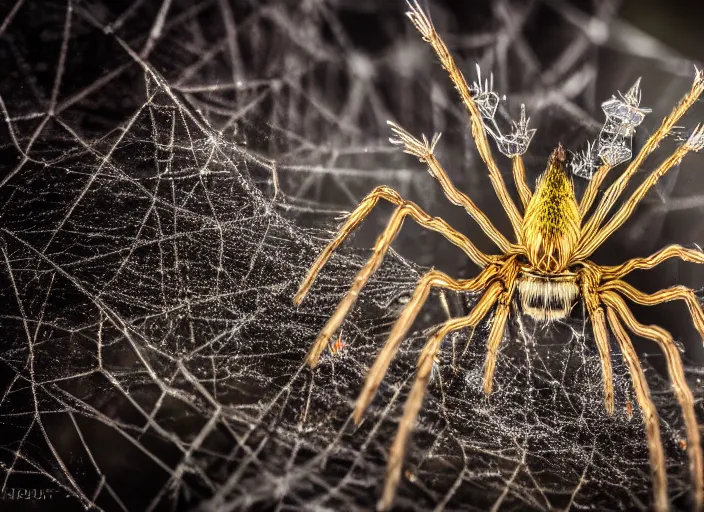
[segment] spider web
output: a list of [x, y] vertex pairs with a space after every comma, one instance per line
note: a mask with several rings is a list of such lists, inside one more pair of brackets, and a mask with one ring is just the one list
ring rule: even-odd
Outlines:
[[[466, 191], [506, 234], [511, 230], [474, 150], [465, 113], [432, 54], [403, 17], [404, 3], [364, 0], [238, 1], [87, 2], [14, 0], [0, 8], [2, 143], [0, 147], [0, 303], [2, 380], [0, 461], [4, 500], [46, 510], [360, 510], [372, 508], [383, 484], [385, 463], [420, 346], [433, 324], [468, 311], [476, 296], [431, 296], [412, 336], [404, 343], [360, 429], [352, 427], [351, 406], [379, 347], [419, 275], [430, 265], [465, 278], [477, 272], [453, 247], [408, 223], [343, 328], [341, 349], [312, 373], [302, 363], [308, 347], [361, 265], [390, 210], [380, 205], [350, 243], [332, 258], [300, 308], [290, 303], [297, 286], [339, 221], [373, 187], [385, 183], [462, 230], [487, 252], [493, 246], [461, 211], [449, 205], [422, 166], [387, 143], [387, 118], [401, 123], [414, 134], [444, 132], [437, 152], [458, 188]], [[614, 355], [617, 414], [608, 418], [603, 409], [599, 359], [579, 304], [568, 322], [543, 327], [513, 312], [498, 363], [494, 394], [485, 400], [480, 389], [487, 325], [447, 338], [409, 450], [396, 504], [402, 509], [453, 510], [648, 509], [651, 474], [644, 432], [628, 377], [618, 352]], [[643, 74], [644, 100], [660, 118], [690, 85], [692, 64], [618, 19], [613, 1], [573, 3], [544, 0], [456, 6], [433, 1], [433, 20], [468, 73], [474, 62], [495, 73], [498, 91], [509, 92], [506, 115], [524, 102], [538, 131], [525, 161], [532, 183], [558, 139], [575, 152], [600, 131], [599, 103]], [[664, 179], [635, 216], [596, 257], [599, 263], [615, 263], [670, 242], [690, 244], [704, 239], [698, 223], [685, 222], [704, 205], [690, 171], [703, 161], [694, 157]], [[653, 347], [645, 343], [643, 356], [666, 447], [669, 491], [675, 507], [688, 508], [690, 486], [680, 413]], [[683, 307], [636, 309], [641, 320], [663, 325], [685, 342], [689, 358], [701, 358], [701, 345]], [[637, 281], [648, 291], [676, 282], [699, 287], [702, 271], [672, 261]], [[701, 367], [686, 368], [703, 420]], [[648, 118], [636, 136], [635, 149], [655, 122]]]

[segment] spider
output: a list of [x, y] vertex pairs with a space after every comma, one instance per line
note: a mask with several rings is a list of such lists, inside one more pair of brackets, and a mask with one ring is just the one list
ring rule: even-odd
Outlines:
[[[520, 150], [499, 148], [512, 159], [513, 176], [523, 210], [522, 215], [511, 197], [488, 144], [487, 132], [500, 142], [491, 128], [481, 120], [487, 107], [479, 102], [482, 86], [469, 87], [435, 28], [416, 0], [408, 2], [410, 19], [441, 60], [470, 115], [472, 136], [500, 202], [511, 222], [516, 242], [510, 242], [468, 196], [456, 189], [433, 153], [440, 135], [420, 140], [390, 121], [395, 138], [390, 139], [427, 165], [432, 176], [438, 180], [448, 200], [464, 208], [501, 251], [497, 256], [481, 253], [471, 241], [438, 216], [434, 218], [387, 186], [377, 187], [362, 200], [312, 266], [293, 300], [300, 305], [324, 263], [381, 199], [392, 203], [396, 208], [367, 261], [314, 342], [305, 362], [312, 368], [317, 365], [332, 336], [336, 333], [371, 275], [376, 271], [407, 216], [428, 229], [439, 233], [462, 250], [482, 270], [472, 279], [456, 279], [434, 269], [424, 274], [392, 328], [388, 338], [369, 371], [352, 416], [359, 425], [399, 347], [432, 289], [483, 293], [467, 316], [452, 318], [438, 326], [421, 351], [414, 380], [387, 460], [386, 479], [377, 509], [385, 510], [391, 507], [399, 483], [406, 445], [417, 418], [442, 340], [453, 331], [475, 326], [494, 308], [483, 373], [483, 392], [491, 394], [497, 356], [516, 291], [523, 313], [542, 323], [566, 318], [579, 297], [585, 303], [601, 362], [605, 410], [613, 415], [614, 401], [609, 335], [609, 327], [627, 364], [644, 422], [652, 474], [654, 508], [660, 512], [669, 509], [664, 456], [657, 415], [642, 368], [625, 327], [634, 334], [656, 342], [665, 354], [668, 372], [684, 418], [695, 509], [700, 511], [704, 502], [704, 481], [702, 453], [692, 394], [685, 380], [679, 349], [668, 332], [656, 325], [647, 326], [638, 322], [623, 299], [649, 306], [673, 300], [685, 301], [698, 333], [704, 338], [704, 312], [692, 290], [678, 285], [647, 295], [620, 279], [635, 269], [650, 269], [673, 256], [689, 262], [704, 263], [704, 253], [677, 245], [668, 246], [647, 257], [635, 258], [615, 266], [600, 266], [587, 258], [630, 217], [637, 205], [660, 177], [677, 165], [688, 152], [704, 149], [704, 127], [698, 125], [690, 137], [656, 168], [606, 222], [607, 215], [642, 164], [704, 91], [704, 72], [696, 70], [693, 85], [618, 178], [606, 190], [592, 214], [588, 215], [597, 197], [600, 186], [613, 166], [630, 158], [611, 158], [605, 152], [579, 203], [568, 175], [565, 150], [558, 144], [532, 192], [525, 180], [525, 169]], [[518, 135], [531, 139], [523, 109]], [[645, 109], [630, 109], [641, 120]], [[629, 93], [634, 97], [637, 88], [638, 82]]]

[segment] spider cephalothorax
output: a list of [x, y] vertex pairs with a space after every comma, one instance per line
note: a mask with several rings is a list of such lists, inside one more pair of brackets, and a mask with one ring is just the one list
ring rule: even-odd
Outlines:
[[[701, 510], [704, 503], [704, 474], [701, 444], [692, 394], [686, 383], [678, 347], [668, 332], [657, 326], [646, 326], [637, 321], [621, 296], [642, 305], [654, 305], [673, 300], [685, 301], [699, 334], [704, 338], [704, 313], [693, 291], [679, 285], [646, 295], [620, 279], [634, 269], [651, 269], [668, 258], [677, 257], [689, 262], [704, 263], [704, 253], [675, 245], [664, 248], [649, 257], [632, 259], [617, 266], [600, 266], [587, 258], [626, 221], [652, 186], [687, 154], [704, 148], [704, 128], [699, 125], [685, 141], [649, 175], [610, 218], [604, 222], [636, 171], [704, 91], [704, 74], [697, 69], [691, 89], [673, 109], [618, 178], [609, 186], [591, 215], [591, 209], [606, 176], [613, 167], [631, 158], [629, 136], [649, 111], [640, 107], [639, 81], [627, 93], [602, 104], [607, 117], [596, 152], [601, 162], [578, 203], [568, 174], [564, 148], [557, 146], [533, 192], [526, 183], [522, 157], [535, 131], [529, 130], [524, 107], [512, 133], [503, 136], [493, 119], [498, 99], [486, 80], [469, 86], [425, 13], [414, 0], [408, 15], [425, 40], [431, 45], [452, 80], [470, 114], [472, 134], [501, 205], [511, 221], [516, 241], [511, 243], [469, 197], [455, 188], [433, 153], [440, 135], [420, 141], [394, 123], [389, 123], [396, 137], [390, 140], [425, 163], [451, 202], [464, 208], [500, 250], [498, 255], [481, 253], [471, 241], [440, 218], [432, 217], [388, 187], [376, 187], [355, 209], [313, 265], [293, 300], [297, 304], [303, 300], [321, 267], [355, 227], [359, 225], [381, 198], [397, 207], [375, 246], [372, 254], [318, 336], [306, 360], [314, 368], [371, 275], [376, 271], [407, 216], [458, 246], [481, 270], [473, 279], [456, 279], [436, 270], [429, 270], [422, 278], [395, 323], [368, 376], [356, 404], [353, 417], [359, 423], [404, 338], [432, 289], [483, 293], [467, 316], [451, 319], [438, 326], [422, 350], [417, 365], [417, 373], [388, 459], [386, 481], [379, 509], [390, 508], [399, 482], [406, 442], [415, 423], [443, 338], [453, 331], [477, 325], [493, 309], [484, 370], [483, 391], [491, 394], [496, 361], [514, 295], [517, 290], [523, 312], [542, 322], [565, 318], [580, 297], [589, 315], [601, 361], [605, 409], [612, 415], [614, 403], [609, 337], [609, 327], [629, 368], [645, 426], [653, 474], [654, 508], [660, 511], [668, 509], [665, 463], [658, 420], [645, 377], [624, 325], [635, 335], [655, 341], [664, 352], [675, 395], [683, 412], [693, 486], [694, 509]], [[511, 197], [488, 144], [487, 134], [494, 138], [500, 151], [512, 159], [514, 181], [524, 210], [522, 215]], [[576, 174], [590, 174], [595, 163], [589, 155], [580, 158]]]
[[523, 312], [538, 320], [545, 321], [561, 319], [567, 316], [579, 293], [579, 288], [577, 282], [578, 274], [567, 269], [573, 251], [579, 240], [579, 211], [571, 179], [567, 174], [565, 152], [560, 144], [550, 156], [546, 170], [538, 180], [535, 192], [526, 206], [520, 237], [530, 265], [522, 266], [518, 279], [518, 289]]

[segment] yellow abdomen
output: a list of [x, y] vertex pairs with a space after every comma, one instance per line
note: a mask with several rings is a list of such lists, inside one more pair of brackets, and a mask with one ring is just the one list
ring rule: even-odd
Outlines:
[[552, 273], [564, 270], [579, 239], [580, 227], [580, 217], [572, 183], [565, 170], [565, 153], [560, 144], [550, 157], [546, 171], [539, 180], [535, 192], [526, 208], [522, 233], [522, 241], [527, 251], [528, 258], [532, 266], [541, 272]]

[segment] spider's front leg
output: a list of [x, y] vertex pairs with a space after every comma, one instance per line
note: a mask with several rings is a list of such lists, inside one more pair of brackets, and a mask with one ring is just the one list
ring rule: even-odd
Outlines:
[[526, 176], [525, 165], [521, 155], [514, 155], [512, 158], [512, 169], [514, 178], [514, 182], [523, 206], [525, 209], [532, 198], [532, 192], [526, 181]]
[[[653, 171], [623, 204], [608, 222], [597, 231], [599, 221], [596, 211], [592, 219], [597, 219], [597, 223], [593, 223], [591, 218], [585, 229], [585, 233], [582, 237], [579, 248], [573, 256], [573, 260], [581, 260], [589, 256], [631, 216], [639, 202], [643, 199], [651, 188], [656, 184], [659, 179], [675, 166], [679, 164], [686, 154], [704, 149], [704, 125], [698, 125], [687, 141], [677, 148], [658, 168]], [[704, 90], [704, 78], [702, 78], [702, 87]], [[610, 188], [605, 199], [614, 195], [609, 196]]]
[[405, 218], [409, 216], [420, 225], [439, 233], [465, 252], [470, 259], [480, 267], [484, 267], [495, 259], [479, 251], [476, 247], [465, 235], [461, 234], [440, 218], [430, 216], [413, 202], [403, 200], [397, 192], [382, 185], [370, 193], [350, 215], [335, 237], [323, 251], [311, 268], [294, 298], [294, 304], [300, 304], [303, 300], [319, 271], [329, 258], [354, 228], [358, 226], [369, 213], [379, 199], [384, 199], [398, 206], [383, 232], [378, 238], [373, 250], [373, 254], [357, 275], [352, 285], [316, 339], [307, 357], [308, 364], [312, 367], [316, 366], [331, 337], [338, 329], [357, 298], [364, 285], [380, 265], [393, 240], [398, 233]]
[[[469, 87], [462, 73], [457, 66], [447, 47], [436, 31], [430, 19], [416, 0], [412, 2], [408, 0], [410, 10], [407, 15], [421, 34], [424, 40], [430, 44], [439, 58], [443, 67], [448, 73], [463, 102], [470, 113], [472, 134], [481, 157], [488, 169], [491, 182], [503, 208], [506, 212], [517, 235], [521, 232], [522, 218], [515, 204], [509, 194], [504, 180], [493, 157], [488, 141], [480, 110], [471, 95]], [[516, 176], [520, 176], [521, 166], [513, 171]], [[518, 190], [522, 189], [524, 194], [527, 187], [523, 187], [517, 182]], [[514, 162], [521, 159], [520, 155], [515, 155]], [[522, 160], [515, 165], [522, 165]]]
[[664, 353], [668, 370], [675, 394], [683, 414], [687, 439], [687, 451], [690, 462], [690, 471], [694, 489], [694, 510], [701, 510], [704, 503], [704, 466], [701, 443], [694, 406], [694, 398], [686, 381], [679, 351], [670, 334], [662, 328], [655, 326], [646, 326], [638, 322], [623, 300], [613, 291], [605, 291], [600, 293], [601, 298], [608, 308], [609, 320], [620, 344], [630, 368], [636, 391], [640, 385], [645, 390], [645, 396], [639, 398], [639, 404], [643, 413], [651, 459], [651, 464], [654, 474], [654, 490], [656, 506], [660, 510], [667, 510], [667, 488], [662, 445], [657, 426], [657, 414], [650, 400], [642, 370], [628, 338], [618, 320], [618, 316], [634, 334], [656, 342]]
[[591, 180], [590, 180], [579, 204], [579, 209], [580, 217], [584, 219], [597, 196], [600, 186], [609, 172], [613, 167], [607, 163], [603, 163], [594, 174]]

